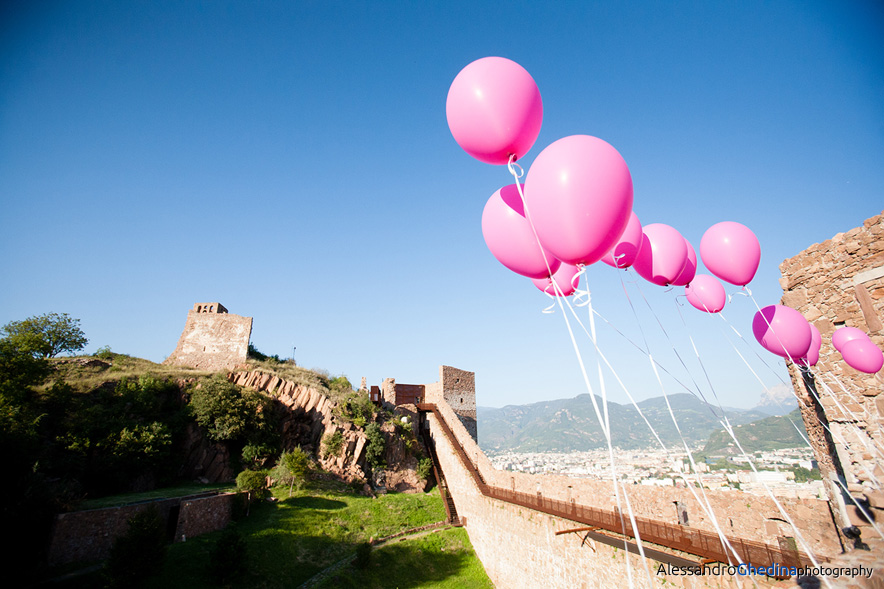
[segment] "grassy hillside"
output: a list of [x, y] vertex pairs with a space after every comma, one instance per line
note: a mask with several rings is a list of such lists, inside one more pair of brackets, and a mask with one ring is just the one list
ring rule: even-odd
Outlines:
[[[764, 451], [788, 448], [803, 447], [807, 444], [796, 430], [795, 425], [806, 435], [802, 418], [798, 408], [785, 416], [774, 416], [736, 426], [733, 431], [746, 452]], [[716, 431], [711, 434], [703, 450], [705, 455], [732, 455], [740, 453], [729, 434], [722, 429]]]

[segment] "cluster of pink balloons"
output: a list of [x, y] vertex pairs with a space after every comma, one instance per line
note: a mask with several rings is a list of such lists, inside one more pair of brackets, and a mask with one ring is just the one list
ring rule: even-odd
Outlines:
[[833, 347], [840, 352], [845, 362], [854, 369], [867, 373], [877, 373], [884, 365], [884, 353], [874, 344], [866, 333], [859, 329], [852, 327], [842, 327], [833, 332], [832, 341]]
[[[722, 311], [727, 297], [721, 281], [744, 287], [756, 276], [761, 254], [759, 241], [749, 227], [730, 221], [713, 224], [702, 236], [699, 257], [713, 276], [698, 273], [698, 253], [674, 227], [659, 223], [642, 226], [633, 209], [633, 185], [630, 172], [621, 154], [604, 140], [586, 135], [573, 135], [557, 140], [541, 151], [529, 169], [524, 185], [512, 184], [499, 189], [488, 199], [482, 215], [482, 233], [492, 254], [508, 269], [532, 279], [537, 288], [549, 294], [568, 296], [576, 291], [581, 267], [600, 261], [615, 268], [632, 268], [647, 281], [660, 286], [684, 286], [689, 304], [704, 312], [715, 313]], [[454, 139], [468, 154], [482, 162], [497, 165], [511, 164], [529, 152], [539, 134], [543, 116], [542, 98], [534, 80], [522, 66], [504, 57], [486, 57], [470, 63], [455, 77], [447, 96], [446, 115]], [[753, 333], [761, 345], [771, 352], [812, 366], [818, 361], [821, 342], [820, 332], [797, 311], [781, 304], [763, 308], [753, 319]], [[841, 328], [832, 339], [848, 364], [865, 372], [877, 372], [884, 362], [881, 352], [861, 330], [862, 337]]]
[[[544, 149], [530, 167], [524, 185], [524, 202], [516, 183], [502, 188], [489, 197], [482, 216], [483, 236], [494, 257], [510, 270], [533, 279], [538, 288], [549, 293], [557, 292], [553, 284], [560, 285], [562, 294], [573, 293], [579, 268], [600, 261], [617, 268], [635, 267], [638, 274], [654, 284], [685, 286], [690, 304], [705, 312], [718, 312], [724, 307], [724, 289], [713, 277], [702, 275], [694, 286], [698, 263], [697, 251], [676, 229], [660, 223], [643, 227], [633, 211], [633, 186], [630, 172], [621, 154], [604, 140], [586, 135], [573, 135], [559, 139]], [[542, 123], [543, 108], [539, 91], [531, 75], [518, 64], [502, 57], [487, 57], [470, 63], [455, 78], [449, 90], [446, 106], [447, 122], [456, 141], [469, 155], [485, 163], [504, 165], [519, 159], [534, 145]], [[736, 223], [721, 223], [709, 229], [701, 245], [701, 258], [714, 275], [733, 284], [746, 285], [755, 274], [760, 256], [759, 244], [749, 229]]]
[[[807, 322], [801, 313], [789, 307], [781, 305], [771, 305], [760, 310], [755, 316], [753, 322], [753, 333], [756, 339], [764, 348], [773, 353], [793, 360], [805, 366], [813, 366], [818, 363], [822, 340], [820, 332], [814, 325]], [[874, 344], [866, 333], [854, 327], [842, 327], [834, 332], [831, 343], [841, 354], [846, 363], [854, 369], [867, 373], [877, 373], [884, 365], [884, 353]]]

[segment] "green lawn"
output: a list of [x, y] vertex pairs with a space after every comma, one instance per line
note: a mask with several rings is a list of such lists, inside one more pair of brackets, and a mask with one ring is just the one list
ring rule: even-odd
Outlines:
[[470, 543], [465, 528], [453, 528], [436, 531], [416, 538], [394, 541], [375, 549], [372, 553], [368, 566], [363, 571], [350, 566], [343, 569], [337, 574], [328, 578], [319, 588], [324, 589], [350, 588], [357, 589], [429, 588], [454, 589], [493, 588]]
[[[248, 568], [229, 587], [284, 588], [297, 587], [327, 567], [354, 553], [358, 544], [445, 519], [444, 507], [437, 491], [424, 494], [387, 494], [374, 499], [355, 494], [347, 485], [331, 482], [314, 482], [289, 499], [287, 487], [273, 489], [278, 503], [260, 502], [252, 506], [250, 515], [233, 524], [245, 540]], [[447, 529], [405, 540], [394, 540], [374, 550], [368, 567], [362, 571], [349, 566], [338, 571], [338, 581], [327, 580], [322, 587], [329, 589], [339, 586], [370, 587], [491, 587], [463, 529]], [[218, 586], [210, 577], [210, 554], [222, 532], [216, 532], [171, 545], [161, 570], [146, 582], [146, 587], [157, 589], [198, 589]], [[102, 586], [98, 573], [57, 585], [65, 589], [90, 589]]]

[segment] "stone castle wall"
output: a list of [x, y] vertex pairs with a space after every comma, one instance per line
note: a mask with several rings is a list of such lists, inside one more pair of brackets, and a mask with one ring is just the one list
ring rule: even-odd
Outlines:
[[[851, 369], [831, 344], [832, 333], [841, 326], [856, 327], [868, 334], [878, 347], [884, 348], [884, 212], [865, 221], [863, 225], [812, 246], [781, 264], [783, 294], [782, 303], [799, 311], [820, 330], [822, 341], [819, 363], [811, 370], [819, 402], [805, 384], [798, 369], [790, 364], [790, 372], [809, 436], [819, 459], [821, 471], [828, 478], [842, 476], [852, 497], [856, 499], [880, 521], [884, 518], [884, 465], [880, 448], [884, 448], [884, 394], [884, 371], [870, 375]], [[845, 523], [864, 524], [863, 515], [849, 497], [844, 497], [843, 489], [830, 483], [828, 488], [834, 508]]]
[[79, 511], [60, 514], [56, 518], [49, 547], [48, 564], [52, 566], [76, 562], [103, 560], [107, 558], [116, 540], [128, 530], [128, 520], [138, 513], [152, 507], [156, 508], [161, 518], [167, 521], [177, 515], [174, 508], [178, 507], [174, 541], [179, 541], [224, 528], [231, 519], [234, 494], [228, 493], [214, 496], [169, 499], [101, 509]]
[[188, 366], [207, 371], [220, 371], [232, 369], [246, 362], [252, 325], [252, 318], [227, 313], [223, 305], [216, 303], [197, 303], [193, 310], [189, 311], [184, 329], [175, 350], [163, 363], [167, 364]]
[[[459, 458], [455, 449], [430, 415], [430, 428], [445, 479], [476, 551], [495, 587], [621, 587], [627, 585], [625, 558], [629, 558], [637, 586], [650, 586], [640, 556], [625, 556], [624, 550], [590, 540], [585, 543], [576, 533], [555, 536], [555, 532], [583, 526], [578, 523], [484, 496]], [[494, 468], [453, 409], [445, 402], [436, 402], [437, 407], [469, 459], [476, 465], [486, 483], [491, 486], [613, 511], [617, 505], [612, 485], [603, 481], [548, 475], [532, 475], [499, 471]], [[705, 495], [726, 534], [778, 547], [781, 540], [795, 535], [771, 499], [739, 493], [705, 490]], [[636, 515], [672, 524], [678, 523], [675, 501], [688, 510], [692, 527], [712, 532], [716, 529], [689, 490], [682, 488], [650, 488], [631, 486], [628, 491], [630, 503]], [[817, 556], [832, 557], [841, 551], [825, 500], [779, 499], [787, 513], [798, 524], [805, 539]], [[655, 587], [664, 580], [677, 586], [739, 587], [750, 582], [733, 576], [690, 578], [654, 574], [660, 562], [648, 560]], [[761, 586], [768, 586], [769, 580], [755, 578]]]
[[[636, 587], [674, 586], [679, 587], [728, 587], [759, 586], [794, 586], [794, 582], [779, 584], [763, 577], [748, 578], [730, 575], [696, 577], [656, 574], [660, 563], [651, 559], [646, 560], [650, 579], [640, 556], [628, 554], [622, 549], [584, 538], [576, 533], [556, 535], [560, 531], [577, 528], [585, 525], [484, 496], [459, 458], [456, 450], [435, 422], [434, 415], [428, 415], [431, 433], [446, 481], [476, 553], [494, 585], [500, 589], [530, 587], [573, 588], [628, 587], [626, 564], [628, 558]], [[616, 503], [610, 483], [557, 476], [517, 474], [495, 470], [451, 408], [439, 402], [437, 408], [469, 458], [474, 461], [488, 485], [549, 497], [612, 510]], [[705, 491], [727, 534], [779, 546], [777, 540], [787, 532], [772, 501], [749, 495]], [[700, 529], [713, 529], [686, 489], [662, 489], [629, 488], [630, 501], [635, 514], [677, 524], [674, 501], [686, 502]], [[825, 502], [816, 500], [785, 500], [786, 509], [800, 524], [817, 555], [833, 555], [841, 550], [833, 533]], [[683, 555], [697, 564], [699, 557]]]

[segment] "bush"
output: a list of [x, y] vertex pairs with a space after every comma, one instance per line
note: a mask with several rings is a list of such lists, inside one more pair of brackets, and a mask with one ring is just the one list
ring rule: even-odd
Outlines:
[[243, 467], [254, 470], [263, 468], [268, 459], [275, 453], [275, 449], [267, 444], [259, 444], [249, 443], [243, 448], [242, 455]]
[[268, 402], [260, 393], [238, 387], [221, 376], [216, 375], [208, 379], [203, 379], [198, 387], [191, 391], [190, 406], [197, 423], [205, 429], [209, 438], [218, 442], [242, 441], [266, 428], [264, 416], [269, 411]]
[[335, 456], [339, 455], [343, 445], [343, 437], [342, 432], [336, 430], [334, 433], [325, 435], [322, 441], [323, 453], [323, 457]]
[[416, 472], [420, 479], [426, 481], [432, 471], [432, 462], [430, 458], [424, 457], [419, 460], [418, 465]]
[[276, 481], [289, 486], [289, 497], [296, 485], [299, 489], [303, 484], [310, 469], [310, 459], [307, 453], [299, 447], [295, 447], [292, 451], [283, 453], [280, 457], [276, 466], [272, 472], [272, 478]]
[[215, 583], [221, 585], [228, 583], [240, 574], [245, 571], [247, 562], [247, 544], [234, 524], [223, 531], [211, 551], [209, 557], [209, 575]]
[[110, 346], [104, 346], [97, 349], [93, 356], [101, 359], [108, 360], [112, 360], [114, 356]]
[[167, 548], [165, 540], [165, 525], [156, 508], [152, 506], [134, 516], [128, 522], [128, 531], [116, 541], [106, 564], [105, 573], [110, 587], [134, 587], [141, 586], [147, 578], [161, 567]]
[[248, 516], [250, 505], [253, 499], [263, 499], [268, 493], [266, 478], [268, 473], [264, 471], [244, 470], [237, 475], [236, 479], [237, 489], [247, 494], [247, 514]]
[[365, 429], [366, 436], [368, 440], [366, 448], [366, 459], [373, 469], [384, 464], [383, 459], [385, 448], [385, 439], [379, 425], [373, 422], [368, 425]]

